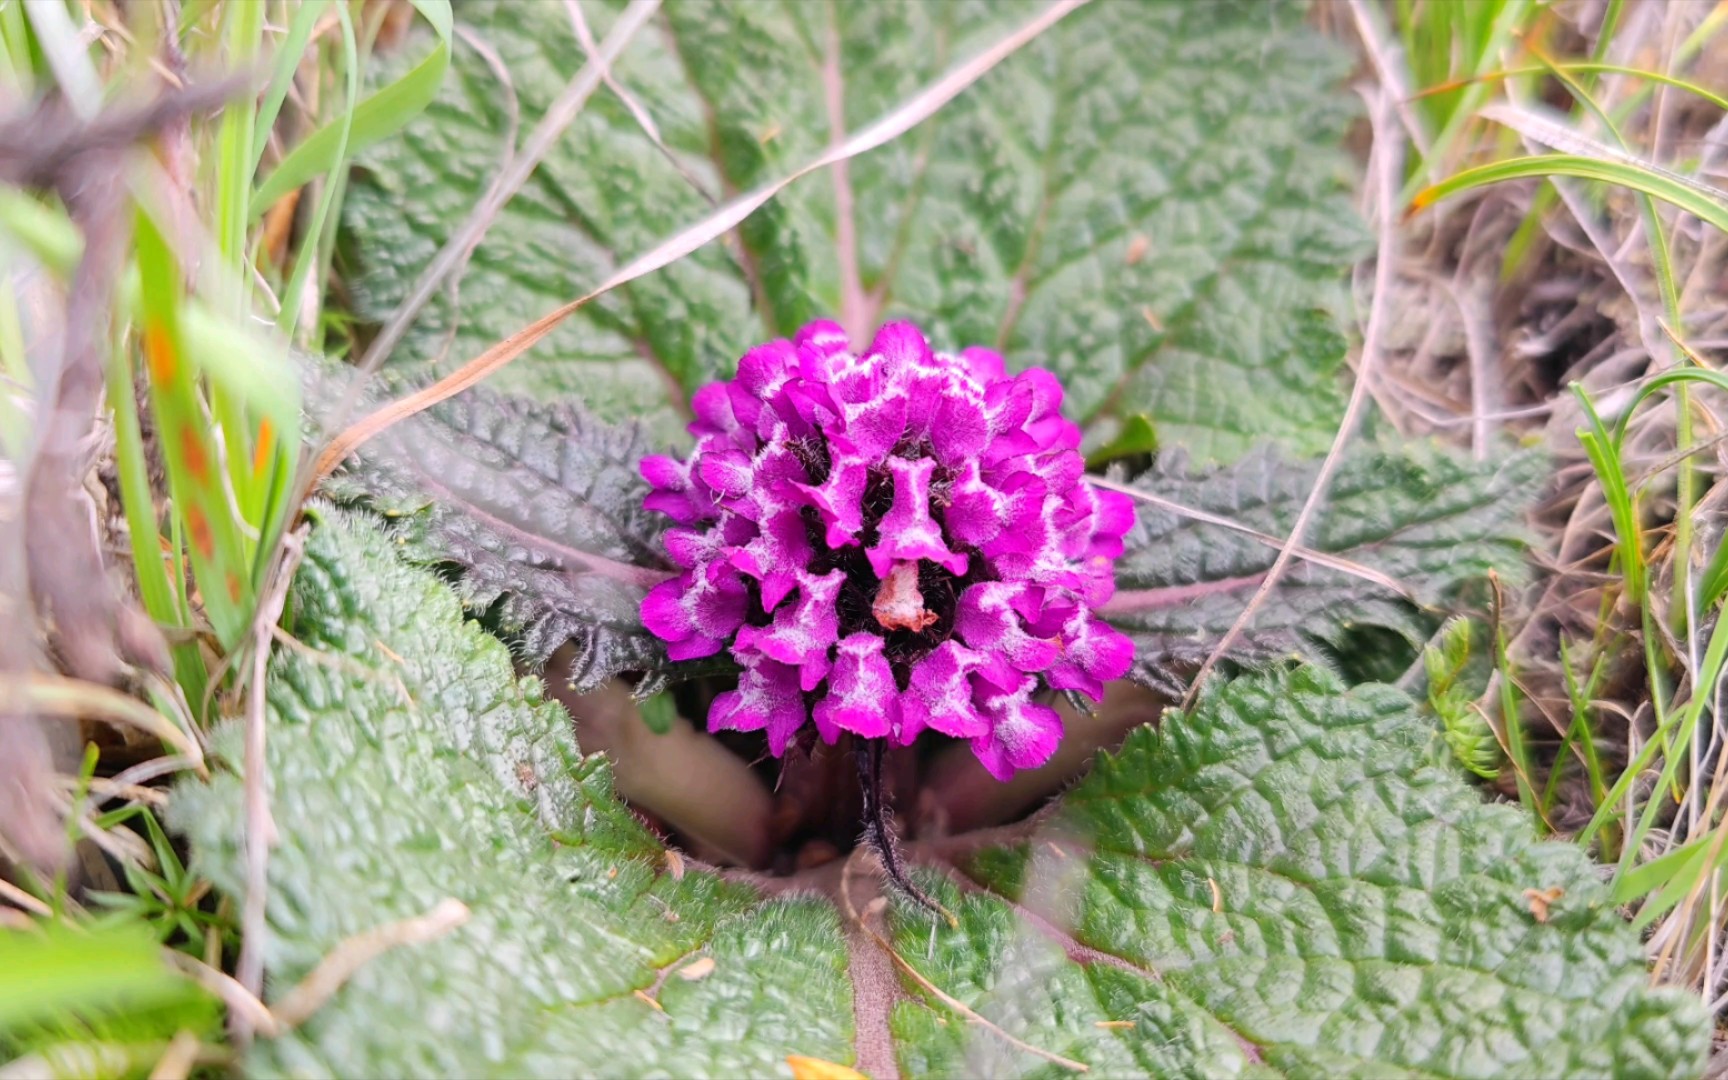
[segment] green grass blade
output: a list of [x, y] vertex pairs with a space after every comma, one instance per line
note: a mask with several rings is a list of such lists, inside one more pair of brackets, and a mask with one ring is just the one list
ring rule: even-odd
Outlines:
[[312, 31], [329, 4], [329, 0], [304, 0], [297, 9], [288, 31], [278, 48], [270, 81], [260, 103], [254, 128], [248, 177], [255, 176], [269, 141], [270, 135], [299, 65], [303, 58]]
[[0, 456], [15, 462], [24, 460], [28, 450], [33, 424], [20, 395], [31, 391], [34, 384], [27, 359], [22, 322], [11, 276], [0, 276], [0, 377], [4, 378], [6, 385], [0, 388]]
[[35, 76], [29, 30], [21, 2], [0, 3], [0, 86], [21, 100], [29, 97], [34, 92]]
[[1698, 604], [1700, 613], [1707, 611], [1719, 601], [1728, 590], [1728, 542], [1720, 542], [1712, 556], [1700, 580]]
[[[1496, 55], [1513, 40], [1515, 32], [1521, 30], [1536, 9], [1531, 0], [1509, 0], [1509, 2], [1436, 5], [1435, 12], [1447, 12], [1462, 20], [1466, 48], [1471, 55], [1469, 75], [1478, 76], [1488, 69]], [[1447, 115], [1427, 155], [1415, 168], [1400, 196], [1401, 200], [1408, 201], [1426, 174], [1431, 176], [1438, 165], [1446, 159], [1452, 145], [1478, 108], [1487, 92], [1487, 86], [1476, 80], [1460, 86], [1455, 103]], [[1469, 22], [1470, 18], [1476, 19], [1473, 36]], [[1446, 43], [1442, 40], [1435, 46], [1442, 49]], [[1479, 34], [1479, 43], [1469, 40]]]
[[63, 280], [69, 277], [83, 251], [83, 237], [63, 209], [56, 205], [47, 205], [17, 189], [0, 186], [0, 228], [26, 249], [40, 262]]
[[202, 408], [194, 365], [187, 351], [181, 324], [180, 268], [148, 213], [138, 214], [136, 249], [143, 283], [140, 312], [150, 377], [150, 392], [177, 517], [185, 521], [191, 564], [207, 614], [224, 649], [236, 647], [247, 631], [254, 600], [247, 542], [228, 495], [218, 448]]
[[1623, 439], [1633, 414], [1642, 403], [1656, 393], [1670, 386], [1687, 383], [1701, 383], [1728, 392], [1728, 375], [1712, 369], [1696, 367], [1686, 367], [1668, 371], [1643, 383], [1636, 395], [1622, 413], [1613, 431], [1613, 440], [1616, 450]]
[[1728, 234], [1728, 194], [1650, 166], [1617, 161], [1606, 161], [1573, 154], [1549, 154], [1515, 158], [1466, 169], [1417, 193], [1409, 205], [1414, 213], [1454, 194], [1495, 183], [1519, 179], [1546, 178], [1559, 175], [1622, 185], [1676, 206]]
[[50, 1021], [72, 1013], [118, 1007], [144, 1008], [199, 993], [195, 985], [165, 965], [155, 935], [142, 923], [118, 924], [100, 928], [75, 928], [54, 922], [36, 930], [8, 930], [0, 933], [0, 996], [0, 1038], [23, 1025]]
[[1642, 930], [1679, 903], [1701, 879], [1706, 869], [1712, 835], [1702, 835], [1626, 872], [1614, 884], [1613, 893], [1615, 901], [1622, 904], [1644, 899], [1643, 903], [1633, 921], [1634, 929]]
[[299, 429], [301, 384], [280, 344], [234, 320], [218, 315], [197, 298], [187, 298], [181, 307], [179, 320], [183, 347], [196, 368], [217, 389], [244, 405], [249, 412], [269, 418], [278, 430], [286, 432]]
[[[1455, 83], [1443, 83], [1413, 95], [1415, 100], [1422, 100], [1438, 92], [1458, 89], [1471, 82], [1491, 82], [1546, 73], [1553, 69], [1570, 74], [1616, 74], [1669, 86], [1694, 95], [1728, 112], [1728, 99], [1699, 83], [1676, 76], [1638, 67], [1594, 61], [1557, 61], [1550, 64], [1530, 65], [1491, 71], [1474, 79], [1460, 80]], [[1624, 115], [1624, 108], [1616, 110]]]
[[[160, 625], [182, 625], [187, 599], [178, 593], [164, 564], [156, 507], [148, 475], [148, 463], [142, 437], [129, 352], [123, 348], [113, 349], [107, 373], [107, 392], [114, 419], [116, 467], [120, 484], [123, 510], [131, 540], [134, 572], [146, 613]], [[206, 672], [196, 643], [182, 642], [171, 649], [176, 678], [190, 703], [202, 702], [206, 683]]]
[[334, 167], [345, 147], [347, 153], [354, 154], [395, 133], [430, 104], [442, 83], [449, 64], [453, 20], [448, 0], [413, 0], [415, 6], [433, 27], [439, 39], [429, 55], [400, 78], [372, 94], [354, 108], [350, 117], [328, 123], [295, 147], [259, 186], [253, 200], [254, 216], [292, 190]]
[[[253, 109], [238, 104], [223, 111], [217, 137], [216, 176], [216, 238], [223, 262], [238, 269], [243, 264], [252, 188], [248, 169], [256, 115]], [[262, 41], [265, 5], [259, 2], [230, 5], [223, 14], [231, 23], [229, 30], [229, 63], [244, 66], [255, 55]]]
[[[1703, 712], [1712, 695], [1702, 688], [1683, 707], [1673, 710], [1666, 721], [1660, 720], [1658, 730], [1665, 744], [1665, 758], [1658, 781], [1652, 790], [1653, 795], [1676, 785], [1680, 766], [1700, 725]], [[1720, 677], [1724, 661], [1728, 656], [1728, 620], [1720, 620], [1713, 629], [1696, 685], [1701, 688], [1713, 687]], [[1630, 862], [1655, 824], [1663, 805], [1662, 799], [1652, 796], [1626, 844], [1617, 877], [1631, 871]], [[1646, 638], [1656, 638], [1655, 627], [1647, 625]]]
[[325, 225], [341, 187], [339, 179], [347, 162], [351, 135], [359, 101], [359, 53], [352, 20], [345, 5], [337, 8], [342, 32], [344, 68], [346, 75], [346, 92], [345, 105], [337, 121], [335, 155], [317, 205], [304, 233], [306, 240], [302, 243], [287, 281], [277, 322], [278, 329], [288, 340], [295, 340], [295, 332], [301, 313], [301, 299], [305, 288], [319, 264], [319, 253]]
[[85, 39], [74, 22], [68, 4], [48, 1], [26, 4], [25, 11], [36, 42], [60, 92], [77, 115], [85, 119], [95, 116], [101, 107], [103, 95], [102, 81], [90, 54], [94, 44]]
[[1572, 663], [1567, 640], [1563, 635], [1559, 647], [1565, 686], [1572, 715], [1570, 729], [1575, 735], [1574, 743], [1583, 761], [1588, 779], [1592, 798], [1598, 807], [1606, 798], [1607, 788], [1604, 771], [1592, 729], [1590, 702], [1594, 700], [1603, 674], [1606, 669], [1607, 653], [1603, 652], [1596, 657], [1587, 684], [1580, 686]]

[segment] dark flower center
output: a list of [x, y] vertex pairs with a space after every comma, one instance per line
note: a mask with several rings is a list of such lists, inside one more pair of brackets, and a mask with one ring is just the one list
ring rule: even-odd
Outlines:
[[[800, 511], [813, 555], [809, 570], [818, 577], [840, 568], [846, 577], [836, 601], [840, 638], [860, 631], [880, 636], [899, 690], [907, 689], [911, 667], [952, 636], [958, 598], [969, 584], [994, 579], [981, 557], [970, 558], [967, 575], [957, 575], [929, 559], [917, 561], [915, 585], [926, 618], [923, 626], [888, 625], [877, 612], [887, 582], [877, 576], [865, 552], [880, 542], [881, 522], [893, 505], [894, 480], [885, 462], [871, 467], [862, 503], [862, 523], [857, 544], [834, 548], [829, 547], [818, 510], [809, 506]], [[826, 481], [830, 467], [828, 448], [820, 438], [792, 439], [788, 445], [801, 464], [812, 486]], [[930, 488], [931, 510], [943, 508], [956, 471], [938, 463], [933, 471]], [[761, 627], [771, 626], [776, 612], [763, 612], [759, 584], [751, 582], [748, 624]], [[915, 461], [930, 454], [928, 442], [906, 442], [894, 447], [893, 456]], [[942, 530], [951, 551], [971, 553], [972, 549]], [[789, 597], [779, 606], [784, 607], [795, 601]]]

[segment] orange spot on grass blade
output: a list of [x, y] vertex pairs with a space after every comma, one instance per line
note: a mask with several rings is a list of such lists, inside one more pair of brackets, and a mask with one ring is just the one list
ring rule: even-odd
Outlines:
[[269, 462], [274, 450], [274, 427], [268, 417], [260, 419], [252, 466], [254, 474], [262, 474]]
[[1437, 186], [1431, 186], [1422, 189], [1413, 195], [1409, 203], [1400, 216], [1400, 222], [1408, 222], [1418, 214], [1431, 206], [1438, 201]]
[[185, 511], [187, 524], [194, 550], [204, 559], [213, 559], [215, 552], [214, 538], [210, 524], [202, 509], [196, 506], [188, 506]]
[[209, 472], [209, 462], [197, 433], [189, 426], [181, 426], [177, 433], [184, 465], [187, 471], [193, 478], [201, 483], [207, 481]]
[[152, 321], [146, 326], [144, 343], [147, 361], [152, 378], [159, 383], [169, 383], [175, 378], [178, 366], [172, 340], [166, 327], [160, 321]]

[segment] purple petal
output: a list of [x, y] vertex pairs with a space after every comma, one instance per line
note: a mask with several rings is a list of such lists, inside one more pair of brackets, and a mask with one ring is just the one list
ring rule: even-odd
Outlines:
[[746, 543], [757, 535], [757, 528], [753, 522], [732, 513], [722, 513], [717, 523], [697, 529], [675, 526], [667, 530], [662, 539], [663, 547], [674, 563], [686, 569], [692, 569], [727, 557], [733, 547]]
[[736, 449], [717, 453], [708, 453], [701, 456], [698, 470], [702, 480], [721, 497], [736, 498], [744, 495], [750, 491], [755, 481], [755, 464], [751, 456]]
[[985, 452], [985, 464], [989, 465], [1037, 450], [1040, 446], [1025, 430], [1034, 406], [1032, 391], [1016, 381], [1001, 381], [988, 385], [985, 394], [986, 410], [990, 420], [992, 439]]
[[965, 574], [968, 563], [967, 555], [952, 553], [943, 538], [940, 529], [929, 513], [929, 488], [935, 462], [927, 458], [912, 461], [897, 457], [888, 459], [887, 464], [893, 477], [894, 493], [892, 506], [879, 523], [880, 542], [866, 553], [878, 578], [885, 578], [893, 562], [928, 559], [943, 566], [956, 575]]
[[1062, 631], [1062, 653], [1046, 674], [1048, 685], [1055, 689], [1070, 689], [1085, 693], [1095, 701], [1101, 700], [1105, 683], [1123, 677], [1131, 667], [1134, 653], [1133, 641], [1082, 609], [1075, 612]]
[[1053, 541], [1051, 526], [1046, 513], [1047, 488], [1043, 481], [1028, 473], [1020, 473], [1008, 481], [1001, 489], [1006, 499], [1001, 512], [1002, 527], [997, 536], [981, 548], [986, 558], [995, 559], [1008, 553], [1035, 554], [1050, 546]]
[[692, 617], [682, 601], [693, 577], [689, 572], [656, 585], [648, 592], [641, 603], [641, 617], [645, 626], [652, 633], [666, 641], [681, 641], [689, 637], [693, 630]]
[[987, 733], [988, 724], [976, 708], [970, 675], [984, 665], [984, 658], [951, 638], [912, 667], [907, 692], [901, 696], [901, 730], [897, 741], [909, 745], [926, 726], [948, 736], [971, 738]]
[[830, 395], [836, 404], [842, 406], [868, 403], [885, 393], [889, 386], [880, 357], [870, 354], [861, 357], [845, 354], [829, 358], [832, 374], [829, 380]]
[[797, 373], [797, 354], [792, 342], [781, 339], [756, 346], [748, 351], [739, 361], [736, 381], [738, 386], [759, 401], [771, 404], [787, 381]]
[[933, 354], [929, 344], [915, 325], [909, 322], [899, 321], [883, 325], [873, 339], [867, 353], [881, 358], [886, 372], [891, 378], [907, 367], [922, 368], [932, 366]]
[[990, 426], [983, 402], [957, 390], [951, 390], [939, 399], [930, 431], [932, 450], [938, 462], [949, 467], [975, 463], [990, 441]]
[[834, 460], [827, 478], [820, 485], [794, 484], [816, 508], [826, 528], [825, 542], [833, 549], [857, 543], [857, 533], [863, 526], [862, 503], [869, 479], [869, 467], [862, 459], [848, 456]]
[[737, 641], [740, 647], [757, 649], [774, 660], [801, 668], [803, 690], [812, 690], [827, 675], [829, 668], [829, 649], [838, 637], [838, 618], [835, 602], [845, 581], [845, 573], [838, 569], [818, 578], [800, 569], [793, 571], [800, 595], [795, 604], [780, 609], [768, 628], [747, 626], [738, 630]]
[[884, 640], [877, 635], [861, 632], [850, 635], [839, 642], [829, 680], [829, 694], [815, 706], [814, 715], [819, 731], [844, 730], [866, 738], [887, 737], [899, 720], [898, 693], [891, 667], [883, 654]]
[[742, 449], [748, 449], [754, 446], [756, 438], [739, 419], [734, 410], [734, 397], [729, 383], [716, 382], [702, 387], [691, 398], [691, 408], [697, 419], [688, 428], [697, 437], [710, 436], [726, 439]]
[[763, 611], [773, 611], [796, 583], [796, 575], [809, 561], [813, 554], [804, 521], [796, 506], [786, 506], [760, 524], [761, 534], [734, 550], [730, 556], [731, 565], [762, 583]]
[[996, 779], [1007, 782], [1017, 770], [1037, 767], [1050, 759], [1059, 744], [1063, 733], [1062, 719], [1054, 709], [1029, 700], [1037, 685], [1037, 679], [1028, 677], [1013, 691], [981, 694], [977, 705], [990, 725], [990, 732], [973, 739], [972, 747], [979, 760]]
[[1094, 609], [1101, 607], [1115, 595], [1115, 584], [1112, 560], [1102, 555], [1094, 555], [1087, 558], [1080, 566], [1078, 573], [1080, 581], [1073, 591], [1085, 604]]
[[978, 346], [971, 346], [962, 350], [961, 357], [969, 367], [972, 377], [981, 385], [987, 386], [992, 383], [1006, 379], [1005, 363], [1002, 356], [996, 351]]
[[980, 546], [995, 538], [1001, 531], [1008, 504], [1005, 496], [981, 478], [978, 460], [967, 460], [949, 486], [949, 503], [942, 512], [947, 534], [961, 545]]
[[735, 654], [744, 668], [737, 690], [724, 692], [717, 696], [709, 712], [708, 728], [712, 733], [724, 730], [753, 731], [766, 729], [770, 751], [777, 757], [782, 756], [793, 735], [806, 719], [804, 700], [799, 688], [796, 669], [754, 653], [739, 656]]
[[886, 456], [901, 439], [906, 430], [907, 396], [903, 391], [879, 395], [857, 405], [842, 405], [841, 410], [845, 418], [843, 431], [836, 435], [862, 459], [874, 461]]
[[1018, 583], [986, 582], [972, 585], [961, 596], [956, 610], [955, 631], [968, 646], [983, 653], [988, 661], [982, 673], [1000, 684], [1011, 674], [1038, 672], [1048, 668], [1057, 658], [1057, 645], [1053, 640], [1035, 638], [1026, 633], [1013, 604], [1026, 587]]
[[668, 651], [674, 660], [713, 655], [743, 622], [747, 605], [747, 592], [737, 575], [719, 564], [704, 571], [691, 571], [657, 585], [644, 598], [640, 612], [644, 625], [653, 633], [669, 643]]
[[818, 429], [824, 429], [842, 414], [825, 384], [800, 378], [791, 381], [783, 392], [782, 406], [778, 411], [792, 429], [802, 435], [814, 433]]
[[706, 495], [696, 490], [696, 481], [692, 474], [692, 462], [681, 462], [664, 455], [647, 455], [640, 461], [639, 472], [654, 490], [644, 498], [644, 507], [649, 510], [663, 513], [682, 524], [691, 524], [705, 517], [712, 509], [712, 504]]
[[1133, 499], [1123, 493], [1086, 486], [1095, 492], [1097, 502], [1093, 522], [1094, 533], [1087, 555], [1102, 556], [1112, 560], [1120, 557], [1124, 549], [1122, 538], [1132, 529], [1135, 522], [1135, 505]]
[[[849, 352], [849, 342], [845, 331], [838, 323], [828, 320], [817, 320], [807, 324], [796, 333], [794, 341], [799, 351], [823, 360]], [[823, 375], [828, 370], [824, 366]]]

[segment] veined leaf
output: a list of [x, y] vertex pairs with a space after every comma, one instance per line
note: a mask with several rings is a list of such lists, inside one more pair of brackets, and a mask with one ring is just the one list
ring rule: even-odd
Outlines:
[[[753, 891], [702, 873], [670, 874], [661, 848], [612, 793], [609, 765], [580, 755], [567, 713], [544, 699], [538, 682], [516, 678], [504, 646], [462, 618], [459, 602], [432, 574], [399, 563], [392, 542], [361, 519], [328, 512], [312, 537], [294, 588], [295, 634], [317, 654], [283, 650], [269, 669], [271, 807], [281, 832], [270, 858], [270, 985], [291, 986], [342, 939], [457, 897], [473, 911], [467, 924], [437, 941], [393, 951], [367, 964], [329, 1004], [293, 1033], [254, 1051], [249, 1075], [434, 1075], [457, 1076], [777, 1075], [787, 1053], [845, 1061], [850, 1013], [838, 916], [812, 899], [762, 901]], [[240, 778], [178, 788], [171, 821], [190, 836], [197, 865], [233, 896], [242, 892]], [[700, 981], [661, 977], [698, 954], [714, 957], [715, 971]], [[240, 732], [232, 725], [219, 738], [237, 752]]]
[[[460, 589], [472, 608], [495, 611], [525, 660], [536, 665], [568, 638], [580, 644], [577, 673], [584, 689], [619, 671], [655, 671], [665, 666], [663, 646], [639, 625], [639, 599], [667, 572], [657, 539], [662, 523], [640, 508], [645, 487], [634, 468], [646, 441], [637, 427], [605, 425], [574, 406], [544, 406], [479, 390], [441, 405], [422, 418], [390, 430], [332, 485], [339, 498], [362, 499], [392, 519], [411, 559], [461, 567]], [[1364, 449], [1345, 461], [1306, 545], [1403, 586], [1403, 594], [1343, 569], [1297, 560], [1234, 649], [1233, 659], [1255, 662], [1293, 654], [1327, 662], [1347, 651], [1355, 673], [1395, 676], [1441, 619], [1435, 612], [1491, 569], [1515, 576], [1525, 548], [1522, 518], [1544, 473], [1541, 457], [1526, 453], [1498, 463], [1473, 465], [1432, 444], [1397, 449]], [[1317, 474], [1318, 461], [1290, 461], [1267, 448], [1232, 466], [1191, 470], [1183, 454], [1169, 455], [1134, 484], [1152, 495], [1262, 533], [1261, 538], [1142, 503], [1117, 574], [1118, 592], [1104, 613], [1137, 641], [1139, 679], [1175, 692], [1230, 626], [1277, 555], [1264, 538], [1286, 536]], [[1396, 656], [1366, 656], [1364, 631], [1383, 630], [1398, 643]]]
[[654, 671], [666, 665], [663, 643], [642, 627], [638, 608], [649, 587], [669, 575], [657, 540], [664, 521], [641, 507], [647, 487], [636, 469], [646, 442], [638, 427], [603, 424], [577, 405], [542, 406], [477, 389], [441, 405], [419, 418], [386, 431], [331, 486], [339, 497], [360, 498], [393, 520], [394, 530], [408, 557], [427, 564], [453, 564], [460, 569], [460, 592], [471, 609], [495, 611], [503, 630], [517, 639], [521, 658], [536, 666], [567, 640], [579, 646], [572, 669], [584, 690], [623, 670]]
[[[1363, 232], [1346, 200], [1349, 161], [1335, 147], [1354, 106], [1334, 85], [1348, 69], [1345, 54], [1302, 26], [1295, 6], [1095, 3], [1075, 12], [908, 136], [848, 163], [851, 242], [843, 243], [836, 184], [812, 176], [744, 223], [734, 244], [714, 245], [590, 304], [499, 377], [504, 389], [579, 397], [602, 417], [645, 416], [661, 441], [681, 439], [679, 405], [665, 399], [727, 373], [745, 348], [817, 315], [846, 314], [862, 322], [914, 316], [942, 343], [1000, 345], [1012, 366], [1045, 365], [1067, 380], [1071, 415], [1088, 420], [1093, 447], [1109, 442], [1125, 419], [1145, 412], [1165, 440], [1207, 460], [1233, 457], [1267, 438], [1306, 454], [1326, 446], [1343, 403], [1335, 379], [1344, 344], [1327, 309], [1343, 304], [1343, 271], [1363, 247]], [[832, 140], [831, 90], [843, 125], [859, 127], [1026, 17], [1019, 4], [736, 4], [685, 2], [662, 9], [659, 33], [639, 36], [613, 71], [653, 119], [675, 161], [669, 161], [615, 95], [597, 95], [476, 249], [455, 301], [438, 299], [397, 350], [396, 362], [466, 359], [606, 278], [615, 267], [709, 210], [708, 199], [749, 188], [816, 154]], [[502, 89], [477, 55], [457, 55], [453, 77], [422, 121], [366, 156], [344, 208], [360, 315], [382, 321], [463, 216], [501, 161]], [[525, 127], [536, 119], [579, 65], [568, 15], [558, 4], [474, 4], [461, 13], [508, 66]]]
[[[1103, 1075], [1416, 1076], [1596, 1075], [1689, 1076], [1702, 1066], [1703, 1012], [1679, 989], [1650, 990], [1640, 947], [1578, 847], [1538, 841], [1527, 819], [1510, 806], [1486, 804], [1459, 777], [1406, 697], [1382, 685], [1349, 690], [1317, 668], [1238, 680], [1205, 696], [1192, 714], [1139, 730], [1022, 843], [958, 855], [939, 896], [962, 920], [959, 933], [936, 935], [908, 925], [898, 935], [899, 950], [966, 1007], [1041, 1049], [1086, 1062]], [[895, 1009], [901, 1068], [912, 1075], [1057, 1075], [1047, 1064], [961, 1022], [953, 1009], [914, 1000]]]
[[[960, 921], [954, 930], [902, 905], [882, 915], [863, 900], [868, 876], [820, 869], [791, 882], [800, 895], [775, 900], [670, 858], [612, 796], [607, 764], [580, 756], [567, 716], [511, 671], [503, 646], [462, 621], [457, 601], [431, 574], [398, 563], [388, 540], [358, 519], [329, 514], [313, 534], [294, 594], [300, 648], [276, 655], [270, 685], [272, 804], [281, 832], [270, 861], [271, 985], [291, 985], [343, 938], [459, 898], [474, 914], [456, 933], [375, 958], [294, 1033], [253, 1047], [249, 1075], [782, 1075], [788, 1056], [905, 1075], [1058, 1075], [1052, 1055], [1107, 1075], [1698, 1075], [1708, 1044], [1709, 1021], [1690, 994], [1648, 988], [1640, 945], [1576, 846], [1541, 842], [1513, 808], [1484, 804], [1450, 764], [1411, 701], [1385, 686], [1348, 690], [1321, 669], [1303, 668], [1214, 686], [1194, 712], [1137, 732], [1049, 815], [1005, 834], [908, 843], [907, 856]], [[238, 776], [220, 775], [208, 785], [183, 781], [171, 803], [200, 869], [230, 891], [241, 887], [243, 792]], [[232, 752], [240, 733], [231, 726], [215, 738]], [[862, 912], [866, 928], [846, 930], [845, 911]]]
[[[1546, 471], [1542, 458], [1531, 453], [1477, 466], [1431, 444], [1400, 449], [1362, 448], [1343, 462], [1305, 539], [1307, 548], [1348, 560], [1398, 583], [1423, 606], [1458, 599], [1459, 590], [1493, 570], [1515, 575], [1525, 548], [1523, 518]], [[1137, 640], [1137, 678], [1167, 690], [1176, 690], [1214, 648], [1258, 587], [1278, 552], [1260, 538], [1142, 504], [1117, 571], [1118, 594], [1104, 609], [1111, 622]], [[1373, 657], [1361, 655], [1364, 631], [1381, 630], [1403, 645], [1393, 676], [1441, 620], [1379, 582], [1300, 558], [1293, 561], [1234, 648], [1234, 660], [1259, 661], [1294, 655], [1325, 661], [1345, 659], [1358, 674]], [[1265, 449], [1232, 466], [1192, 471], [1178, 458], [1167, 457], [1133, 483], [1148, 492], [1280, 539], [1287, 536], [1319, 470], [1318, 461], [1291, 462]]]

